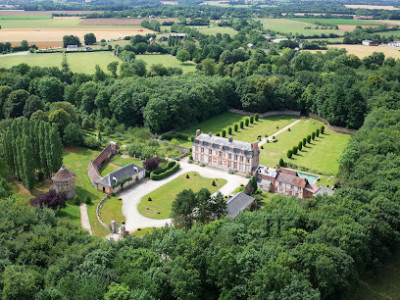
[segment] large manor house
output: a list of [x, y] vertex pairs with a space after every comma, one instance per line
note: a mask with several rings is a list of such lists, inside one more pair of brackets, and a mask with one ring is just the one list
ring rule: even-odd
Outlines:
[[294, 196], [298, 198], [310, 198], [316, 195], [325, 193], [330, 194], [334, 192], [331, 189], [311, 183], [305, 178], [300, 177], [297, 171], [284, 168], [280, 168], [279, 170], [259, 165], [259, 157], [260, 153], [259, 149], [258, 142], [252, 143], [234, 140], [233, 137], [227, 137], [213, 136], [212, 133], [205, 134], [197, 130], [195, 139], [193, 140], [192, 151], [192, 156], [194, 161], [208, 166], [229, 170], [243, 174], [252, 174], [256, 177], [258, 185], [263, 191], [279, 193], [288, 196]]

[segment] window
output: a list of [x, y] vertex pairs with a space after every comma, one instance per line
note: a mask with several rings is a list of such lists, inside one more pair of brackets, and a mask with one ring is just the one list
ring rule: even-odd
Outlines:
[[297, 196], [295, 197], [299, 197], [299, 193], [294, 194]]
[[238, 160], [238, 156], [236, 154], [234, 158], [236, 160]]
[[219, 157], [222, 157], [222, 152], [220, 150], [219, 154]]
[[279, 186], [282, 187], [282, 182], [279, 182]]
[[209, 149], [209, 154], [212, 155], [212, 151], [213, 150]]
[[228, 158], [231, 159], [232, 157], [232, 155], [230, 154], [228, 154]]
[[228, 162], [228, 168], [231, 168], [231, 164], [232, 166], [231, 162]]
[[195, 154], [195, 159], [197, 162], [198, 158], [198, 154]]
[[292, 191], [289, 191], [289, 195], [292, 196]]
[[237, 163], [235, 161], [234, 165], [234, 169], [237, 169]]
[[292, 191], [294, 188], [294, 186], [292, 184], [291, 187]]
[[208, 158], [208, 162], [211, 163], [212, 161], [212, 157], [210, 155]]
[[248, 157], [247, 159], [247, 163], [250, 163], [250, 159]]
[[242, 155], [240, 158], [241, 163], [242, 162], [244, 161], [244, 157]]
[[201, 153], [204, 153], [204, 148], [202, 146], [201, 150]]
[[222, 165], [222, 161], [220, 159], [218, 162], [218, 165], [222, 166], [220, 165]]

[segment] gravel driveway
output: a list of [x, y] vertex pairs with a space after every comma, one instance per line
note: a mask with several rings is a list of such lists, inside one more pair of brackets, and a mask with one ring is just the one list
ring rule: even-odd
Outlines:
[[148, 218], [143, 216], [138, 212], [137, 207], [142, 197], [171, 181], [183, 174], [192, 171], [198, 172], [201, 176], [211, 178], [223, 178], [227, 180], [227, 183], [218, 190], [223, 194], [227, 195], [233, 192], [241, 184], [247, 184], [249, 179], [239, 175], [230, 174], [226, 171], [209, 167], [201, 167], [197, 165], [187, 163], [187, 159], [179, 162], [181, 166], [180, 170], [176, 173], [162, 180], [154, 181], [146, 178], [137, 185], [119, 194], [123, 201], [122, 210], [125, 217], [126, 226], [126, 230], [133, 232], [139, 228], [154, 227], [162, 227], [167, 224], [171, 224], [172, 220], [170, 219], [163, 219], [161, 220]]

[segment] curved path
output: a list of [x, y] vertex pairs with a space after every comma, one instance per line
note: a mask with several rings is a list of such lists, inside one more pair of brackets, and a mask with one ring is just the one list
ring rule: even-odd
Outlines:
[[247, 184], [249, 179], [239, 175], [229, 174], [227, 171], [210, 167], [201, 167], [198, 165], [187, 163], [187, 159], [179, 162], [181, 166], [180, 170], [176, 173], [164, 179], [157, 181], [153, 181], [147, 178], [139, 184], [119, 194], [123, 201], [122, 211], [126, 219], [126, 231], [133, 232], [139, 228], [154, 227], [162, 227], [167, 224], [171, 224], [172, 220], [170, 219], [153, 219], [145, 217], [139, 213], [137, 207], [142, 197], [171, 181], [183, 174], [192, 171], [198, 172], [201, 176], [211, 178], [223, 178], [227, 180], [227, 183], [218, 190], [220, 192], [225, 195], [232, 193], [241, 184]]

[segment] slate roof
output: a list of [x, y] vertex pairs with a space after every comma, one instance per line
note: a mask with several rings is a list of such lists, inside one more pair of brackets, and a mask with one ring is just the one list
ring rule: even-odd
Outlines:
[[325, 195], [332, 196], [334, 194], [334, 190], [331, 189], [327, 187], [321, 186], [319, 186], [319, 190], [315, 193], [314, 192], [314, 196], [318, 195], [322, 195], [327, 194]]
[[53, 175], [52, 178], [53, 181], [62, 182], [69, 181], [73, 179], [75, 179], [76, 176], [75, 173], [70, 172], [63, 164], [62, 166], [58, 172]]
[[228, 212], [227, 215], [233, 218], [234, 218], [242, 211], [246, 209], [249, 205], [253, 203], [255, 199], [252, 197], [244, 193], [240, 192], [235, 194], [227, 201], [227, 208]]
[[[213, 148], [219, 148], [219, 146], [224, 146], [230, 148], [235, 148], [240, 150], [249, 151], [253, 151], [251, 143], [240, 141], [234, 140], [234, 139], [230, 142], [228, 138], [215, 136], [203, 133], [198, 136], [192, 141], [196, 144], [200, 144], [198, 143], [202, 141], [204, 146], [209, 146]], [[225, 150], [229, 150], [227, 149], [222, 149]]]
[[117, 183], [118, 181], [123, 180], [136, 174], [142, 171], [144, 169], [132, 163], [120, 169], [110, 173], [103, 177], [99, 179], [96, 183], [101, 184], [101, 185], [111, 187]]
[[280, 182], [293, 185], [304, 189], [307, 185], [308, 183], [307, 179], [298, 177], [297, 173], [296, 171], [282, 168], [279, 172], [277, 177], [276, 180]]

